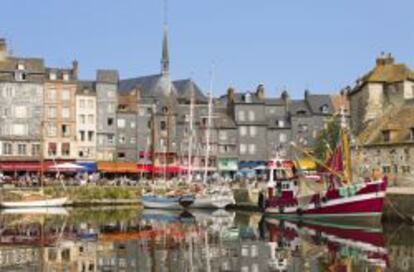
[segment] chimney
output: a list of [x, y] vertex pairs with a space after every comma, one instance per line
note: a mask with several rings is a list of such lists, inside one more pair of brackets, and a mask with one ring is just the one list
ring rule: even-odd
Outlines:
[[229, 103], [231, 102], [232, 104], [234, 101], [235, 96], [235, 92], [234, 88], [230, 87], [229, 87], [227, 91], [228, 104]]
[[288, 112], [289, 110], [289, 95], [287, 91], [285, 90], [284, 90], [281, 95], [281, 97], [285, 104], [285, 111]]
[[378, 66], [389, 65], [394, 64], [394, 58], [391, 53], [384, 54], [386, 53], [382, 52], [381, 52], [380, 56], [376, 59], [376, 65]]
[[7, 56], [7, 44], [5, 39], [4, 38], [0, 38], [0, 61], [2, 61], [6, 60]]
[[265, 89], [263, 84], [259, 84], [256, 90], [256, 95], [258, 99], [263, 100], [265, 97]]
[[75, 59], [72, 63], [72, 77], [75, 79], [79, 78], [78, 77], [78, 61], [76, 60]]
[[310, 92], [307, 88], [306, 90], [305, 88], [304, 95], [305, 100], [308, 99], [309, 94], [310, 96]]

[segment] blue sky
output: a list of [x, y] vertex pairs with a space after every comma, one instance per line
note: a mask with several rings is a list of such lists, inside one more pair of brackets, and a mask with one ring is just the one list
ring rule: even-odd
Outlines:
[[[333, 93], [352, 83], [355, 79], [373, 67], [376, 57], [381, 51], [392, 52], [398, 62], [403, 62], [413, 67], [414, 33], [414, 1], [358, 0], [337, 1], [327, 0], [302, 1], [296, 0], [243, 0], [169, 0], [170, 51], [172, 76], [176, 79], [193, 77], [203, 89], [208, 88], [211, 62], [215, 62], [215, 94], [222, 94], [230, 85], [241, 91], [254, 90], [259, 83], [265, 84], [267, 95], [277, 96], [286, 87], [293, 96], [300, 97], [306, 87], [315, 93]], [[81, 79], [94, 79], [96, 68], [117, 68], [122, 78], [159, 73], [163, 16], [163, 0], [81, 0], [61, 1], [1, 0], [0, 36], [7, 37], [15, 55], [44, 57], [48, 66], [69, 66], [74, 58], [79, 61]]]

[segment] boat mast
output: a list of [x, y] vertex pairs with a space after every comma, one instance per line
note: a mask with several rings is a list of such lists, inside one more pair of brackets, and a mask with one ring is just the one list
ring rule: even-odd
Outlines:
[[206, 144], [205, 161], [204, 170], [203, 183], [206, 184], [207, 182], [209, 158], [210, 148], [210, 135], [212, 108], [212, 98], [214, 73], [213, 68], [210, 75], [210, 77], [209, 96], [208, 107], [207, 130], [206, 128]]
[[341, 138], [344, 157], [344, 159], [343, 157], [345, 169], [344, 170], [344, 177], [346, 182], [348, 183], [352, 182], [352, 164], [351, 159], [350, 148], [348, 130], [347, 123], [345, 115], [345, 110], [343, 106], [342, 106], [340, 110], [341, 116]]
[[155, 137], [155, 115], [156, 107], [155, 102], [152, 106], [152, 112], [151, 110], [152, 115], [151, 119], [151, 151], [152, 169], [152, 184], [156, 183], [155, 182]]
[[194, 105], [194, 89], [192, 83], [191, 85], [191, 89], [190, 108], [190, 114], [189, 119], [190, 117], [189, 124], [189, 138], [188, 157], [187, 177], [187, 182], [190, 183], [191, 181], [192, 173], [192, 155], [193, 135], [193, 125]]

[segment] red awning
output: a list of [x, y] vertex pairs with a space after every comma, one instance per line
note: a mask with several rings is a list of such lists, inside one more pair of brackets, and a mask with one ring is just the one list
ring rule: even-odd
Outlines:
[[152, 173], [152, 171], [157, 174], [161, 174], [165, 173], [170, 174], [176, 174], [182, 172], [183, 170], [181, 167], [172, 165], [168, 166], [155, 166], [155, 168], [150, 164], [138, 164], [137, 167], [138, 168], [138, 172], [148, 173]]
[[[39, 162], [0, 162], [0, 171], [19, 171], [32, 172], [36, 172], [41, 171], [41, 163]], [[50, 165], [52, 165], [52, 162], [44, 162], [43, 165], [43, 171], [47, 170]]]

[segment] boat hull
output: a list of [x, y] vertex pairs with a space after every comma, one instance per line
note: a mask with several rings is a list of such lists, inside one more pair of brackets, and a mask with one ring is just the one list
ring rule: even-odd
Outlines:
[[265, 212], [266, 216], [275, 216], [279, 218], [294, 219], [302, 218], [308, 220], [321, 221], [338, 221], [349, 224], [370, 225], [380, 225], [385, 195], [385, 190], [375, 192], [368, 192], [342, 198], [332, 199], [326, 202], [314, 203], [310, 203], [299, 209], [297, 206], [286, 207], [282, 208], [280, 206], [272, 207], [273, 206], [266, 207]]
[[66, 203], [68, 199], [67, 197], [62, 197], [64, 198], [55, 198], [42, 200], [24, 201], [14, 201], [16, 202], [9, 201], [1, 202], [0, 205], [3, 208], [20, 208], [41, 207], [57, 207], [62, 206]]
[[201, 197], [196, 197], [194, 202], [195, 203], [191, 204], [190, 208], [201, 209], [222, 209], [231, 204], [234, 204], [234, 198], [230, 196], [199, 196]]
[[183, 209], [189, 206], [194, 203], [194, 198], [192, 197], [187, 196], [183, 197], [166, 197], [148, 196], [144, 196], [141, 201], [142, 205], [146, 208], [155, 209], [167, 209], [176, 210]]

